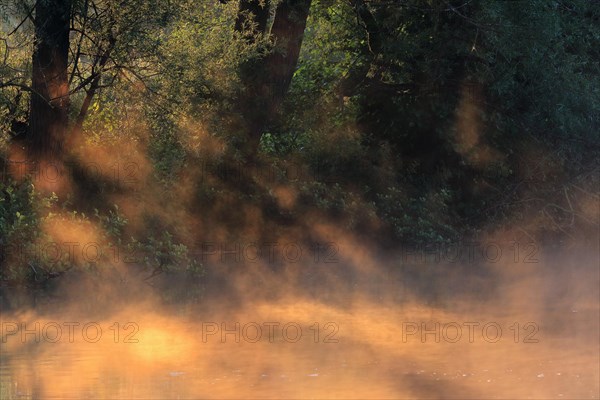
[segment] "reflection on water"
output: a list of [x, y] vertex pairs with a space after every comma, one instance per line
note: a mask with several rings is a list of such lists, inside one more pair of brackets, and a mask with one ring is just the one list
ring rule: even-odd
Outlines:
[[[2, 399], [49, 398], [170, 398], [566, 398], [599, 398], [598, 285], [597, 267], [586, 263], [568, 263], [563, 259], [555, 263], [530, 267], [530, 277], [521, 270], [517, 280], [509, 275], [491, 296], [480, 301], [454, 299], [449, 307], [439, 306], [451, 295], [437, 294], [435, 306], [413, 300], [393, 301], [354, 294], [345, 307], [317, 298], [298, 298], [255, 301], [239, 308], [218, 313], [201, 304], [176, 314], [146, 306], [131, 306], [109, 315], [80, 317], [65, 310], [42, 314], [29, 311], [2, 315], [3, 342], [0, 346], [0, 394]], [[14, 332], [14, 324], [25, 324], [26, 332]], [[56, 324], [62, 326], [62, 336], [57, 340]], [[381, 293], [391, 289], [381, 286]]]

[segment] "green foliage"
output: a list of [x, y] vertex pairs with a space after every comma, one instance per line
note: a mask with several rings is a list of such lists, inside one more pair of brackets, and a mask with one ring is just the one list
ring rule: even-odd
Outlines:
[[356, 63], [360, 62], [357, 58], [356, 50], [360, 45], [362, 39], [355, 34], [356, 27], [353, 20], [354, 12], [348, 4], [342, 2], [335, 5], [329, 5], [322, 1], [318, 1], [313, 5], [307, 26], [301, 54], [301, 64], [295, 72], [291, 94], [296, 100], [309, 104], [324, 94], [331, 94], [341, 78], [349, 74], [352, 69], [357, 67]]
[[488, 69], [488, 91], [500, 108], [490, 115], [502, 131], [530, 133], [544, 140], [552, 138], [561, 142], [581, 142], [597, 140], [598, 114], [600, 99], [598, 48], [600, 44], [600, 32], [593, 21], [600, 18], [600, 7], [592, 2], [579, 1], [565, 2], [532, 1], [522, 3], [517, 7], [497, 2], [483, 9], [482, 18], [489, 19], [491, 24], [497, 24], [502, 28], [495, 32], [485, 32], [481, 39], [484, 58], [494, 65]]
[[0, 245], [3, 254], [0, 258], [0, 267], [4, 267], [0, 272], [0, 280], [7, 280], [13, 282], [19, 282], [36, 281], [54, 272], [64, 270], [66, 266], [65, 259], [52, 259], [50, 252], [40, 251], [39, 243], [49, 238], [39, 229], [47, 216], [47, 211], [56, 204], [57, 198], [54, 193], [48, 196], [41, 196], [29, 180], [18, 183], [13, 181], [5, 182], [0, 182], [0, 224]]
[[186, 153], [177, 136], [177, 128], [173, 120], [167, 116], [157, 113], [153, 113], [149, 116], [151, 133], [148, 147], [148, 151], [158, 178], [164, 184], [176, 181], [177, 174], [185, 164]]
[[140, 241], [133, 237], [128, 248], [135, 253], [141, 255], [141, 260], [143, 265], [156, 272], [167, 272], [179, 269], [198, 275], [203, 275], [203, 268], [201, 264], [189, 256], [188, 248], [182, 244], [175, 243], [171, 233], [165, 231], [157, 238], [153, 236], [149, 236]]
[[378, 211], [382, 219], [390, 224], [394, 235], [404, 243], [411, 245], [421, 245], [441, 243], [449, 243], [460, 238], [459, 232], [452, 225], [451, 211], [449, 206], [452, 196], [448, 189], [441, 189], [424, 197], [414, 197], [405, 195], [398, 187], [390, 187], [386, 193], [379, 194], [376, 202]]
[[128, 221], [124, 216], [119, 213], [119, 209], [117, 205], [114, 205], [114, 210], [110, 209], [108, 210], [107, 214], [101, 214], [96, 208], [94, 211], [94, 215], [97, 220], [100, 221], [101, 225], [108, 236], [115, 239], [120, 242], [121, 239], [124, 233], [124, 231], [128, 223]]
[[35, 207], [35, 202], [36, 196], [33, 184], [27, 182], [20, 184], [13, 182], [4, 183], [0, 181], [0, 190], [3, 194], [0, 198], [0, 236], [6, 243], [14, 241], [24, 241], [35, 236], [39, 222], [39, 215]]
[[261, 151], [269, 155], [282, 156], [297, 151], [302, 151], [309, 143], [309, 135], [303, 132], [294, 132], [287, 131], [277, 134], [268, 132], [264, 133], [261, 138], [260, 147]]
[[[195, 173], [206, 156], [215, 158], [220, 168], [244, 159], [240, 148], [252, 120], [269, 119], [262, 132], [258, 159], [278, 168], [291, 159], [299, 161], [315, 178], [285, 182], [280, 173], [273, 182], [234, 182], [211, 170], [211, 183], [202, 182], [192, 189], [196, 194], [190, 208], [207, 224], [222, 224], [206, 211], [248, 204], [264, 210], [275, 201], [275, 186], [287, 184], [300, 200], [289, 213], [297, 218], [313, 210], [342, 222], [345, 228], [360, 230], [361, 222], [377, 218], [382, 230], [367, 231], [412, 244], [452, 241], [464, 233], [512, 216], [525, 190], [532, 198], [596, 166], [600, 127], [600, 6], [597, 1], [575, 0], [457, 1], [313, 1], [298, 64], [285, 100], [273, 109], [265, 106], [263, 82], [269, 82], [262, 60], [274, 48], [268, 35], [247, 40], [234, 30], [238, 4], [184, 0], [119, 2], [105, 0], [74, 3], [70, 60], [71, 118], [76, 119], [96, 73], [102, 72], [83, 126], [87, 141], [102, 144], [125, 142], [139, 143], [154, 171], [147, 184], [161, 186], [165, 194]], [[33, 27], [27, 18], [21, 28], [8, 35], [28, 13], [25, 2], [13, 1], [0, 4], [0, 130], [9, 132], [12, 121], [26, 122], [28, 109]], [[62, 204], [62, 213], [80, 222], [100, 225], [104, 241], [140, 253], [144, 266], [156, 271], [201, 271], [171, 226], [161, 222], [130, 239], [129, 223], [117, 208], [96, 210], [92, 218], [73, 212], [83, 204]], [[26, 245], [50, 240], [38, 232], [58, 203], [56, 198], [40, 196], [29, 182], [0, 184], [0, 241]], [[32, 268], [4, 267], [3, 278], [26, 280], [72, 267], [64, 264], [48, 267], [49, 260], [35, 259]], [[157, 202], [168, 211], [177, 208], [171, 195]], [[98, 63], [109, 47], [111, 51], [103, 68]], [[190, 132], [198, 125], [206, 135]], [[3, 134], [2, 148], [10, 146]], [[265, 220], [277, 213], [264, 212]]]
[[347, 194], [342, 189], [339, 184], [327, 185], [321, 182], [312, 182], [312, 183], [301, 186], [301, 193], [304, 197], [305, 201], [309, 201], [319, 209], [337, 214], [345, 210], [346, 204], [345, 198]]
[[41, 228], [50, 224], [68, 223], [64, 226], [77, 226], [81, 229], [99, 232], [98, 245], [103, 249], [119, 248], [126, 254], [136, 254], [136, 261], [149, 268], [158, 268], [165, 271], [182, 270], [200, 277], [203, 272], [203, 267], [190, 257], [186, 246], [175, 241], [171, 233], [165, 230], [159, 238], [150, 236], [140, 240], [125, 237], [128, 220], [119, 212], [117, 205], [103, 212], [95, 209], [93, 219], [82, 213], [66, 209], [69, 205], [65, 203], [59, 207], [57, 195], [41, 196], [29, 181], [19, 182], [0, 183], [0, 243], [2, 250], [0, 261], [0, 279], [16, 284], [43, 283], [75, 267], [80, 270], [98, 273], [98, 265], [102, 264], [102, 269], [110, 269], [116, 261], [110, 251], [102, 251], [101, 259], [96, 261], [74, 256], [75, 252], [66, 251], [63, 247], [64, 243], [58, 240]]
[[[288, 99], [286, 123], [294, 130], [311, 132], [308, 142], [294, 149], [314, 166], [320, 163], [326, 177], [337, 176], [341, 182], [359, 182], [373, 188], [366, 196], [375, 203], [380, 216], [402, 241], [442, 241], [492, 220], [492, 216], [476, 211], [483, 209], [503, 210], [497, 217], [507, 217], [511, 212], [505, 196], [498, 196], [499, 188], [518, 186], [518, 177], [541, 166], [522, 162], [534, 143], [564, 162], [559, 168], [572, 175], [588, 169], [594, 157], [590, 149], [598, 147], [599, 117], [599, 7], [595, 2], [575, 1], [448, 2], [444, 4], [421, 0], [403, 2], [371, 1], [364, 4], [373, 21], [357, 18], [359, 13], [348, 4], [321, 1], [314, 6], [300, 61]], [[477, 143], [484, 144], [495, 156], [479, 164], [473, 161], [484, 153], [481, 146], [465, 152], [460, 142], [459, 108], [462, 104], [474, 104], [470, 123], [476, 120]], [[388, 189], [391, 185], [403, 194], [402, 201]], [[392, 155], [389, 159], [382, 150], [389, 147]], [[270, 152], [276, 148], [269, 136]], [[279, 142], [289, 140], [285, 132]], [[480, 97], [468, 98], [472, 91]]]
[[253, 54], [253, 50], [245, 46], [235, 36], [232, 27], [237, 7], [233, 4], [226, 6], [216, 6], [207, 2], [189, 2], [189, 4], [182, 2], [181, 8], [176, 12], [178, 17], [170, 26], [168, 31], [163, 33], [159, 50], [161, 68], [164, 72], [160, 83], [167, 97], [185, 109], [191, 108], [233, 95], [237, 89], [238, 78], [236, 73], [238, 65]]

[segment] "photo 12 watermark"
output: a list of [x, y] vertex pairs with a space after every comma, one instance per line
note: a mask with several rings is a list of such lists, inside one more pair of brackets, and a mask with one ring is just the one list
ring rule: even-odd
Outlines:
[[523, 243], [516, 241], [504, 243], [499, 242], [461, 241], [452, 243], [441, 243], [427, 244], [413, 247], [401, 246], [399, 248], [398, 256], [403, 263], [430, 264], [450, 264], [459, 263], [463, 264], [494, 263], [535, 264], [540, 262], [538, 258], [539, 248], [538, 244], [534, 242]]
[[334, 242], [316, 242], [309, 244], [297, 242], [213, 242], [205, 241], [200, 244], [200, 249], [191, 253], [202, 262], [255, 263], [263, 263], [270, 264], [282, 262], [287, 263], [294, 263], [305, 262], [330, 264], [339, 262], [339, 245]]
[[406, 321], [401, 323], [401, 335], [402, 343], [416, 342], [425, 343], [454, 343], [463, 342], [474, 343], [478, 341], [489, 343], [495, 343], [500, 342], [503, 338], [506, 340], [511, 340], [515, 343], [523, 343], [530, 344], [540, 342], [536, 336], [539, 331], [539, 327], [537, 323], [533, 322], [527, 322], [523, 323], [515, 322], [508, 326], [495, 322], [477, 322], [473, 321], [461, 322], [452, 321], [444, 323], [436, 322], [423, 322]]
[[[334, 264], [339, 262], [339, 247], [337, 243], [333, 242], [313, 243], [309, 244], [293, 242], [202, 242], [197, 250], [190, 250], [189, 254], [200, 262], [223, 263], [240, 263], [247, 264], [260, 263], [265, 264], [294, 263]], [[8, 259], [15, 261], [27, 262], [33, 258], [42, 259], [49, 265], [64, 263], [76, 264], [78, 261], [92, 264], [104, 261], [113, 263], [138, 264], [144, 261], [143, 250], [138, 246], [118, 246], [112, 243], [102, 243], [91, 241], [84, 242], [72, 241], [50, 241], [40, 244], [22, 244], [18, 243], [0, 244], [0, 251]]]
[[93, 161], [65, 161], [61, 163], [46, 162], [42, 163], [34, 160], [9, 160], [5, 159], [2, 168], [0, 168], [0, 182], [5, 182], [11, 177], [29, 177], [38, 182], [57, 183], [69, 175], [75, 170], [81, 175], [85, 176], [92, 180], [104, 179], [126, 186], [135, 186], [141, 182], [140, 166], [137, 162], [125, 159], [111, 162], [106, 164]]
[[339, 325], [334, 322], [326, 322], [322, 323], [316, 322], [308, 326], [302, 324], [297, 322], [285, 322], [267, 321], [262, 323], [254, 322], [202, 322], [201, 327], [201, 339], [202, 343], [238, 343], [242, 342], [249, 343], [256, 343], [261, 341], [271, 343], [279, 342], [296, 343], [305, 338], [310, 340], [315, 343], [339, 343], [339, 338], [337, 337], [339, 330]]
[[0, 323], [0, 343], [4, 344], [13, 341], [17, 341], [21, 343], [73, 343], [80, 340], [89, 343], [97, 343], [104, 337], [110, 337], [114, 343], [138, 343], [139, 339], [136, 336], [140, 329], [136, 322], [114, 322], [110, 324], [103, 324], [93, 321], [84, 322], [68, 321], [25, 322], [19, 321], [5, 321]]

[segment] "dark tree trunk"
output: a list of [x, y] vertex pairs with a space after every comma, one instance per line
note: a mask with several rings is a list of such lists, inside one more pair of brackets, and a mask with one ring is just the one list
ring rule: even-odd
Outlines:
[[32, 89], [29, 120], [30, 126], [28, 149], [32, 157], [37, 158], [48, 157], [57, 159], [61, 156], [64, 138], [67, 131], [68, 122], [69, 100], [68, 74], [67, 70], [68, 62], [70, 20], [72, 0], [38, 0], [35, 9], [35, 46], [32, 59]]
[[274, 42], [274, 48], [267, 56], [251, 61], [243, 66], [242, 77], [246, 93], [242, 98], [242, 114], [247, 125], [248, 138], [247, 151], [251, 157], [256, 153], [263, 131], [274, 119], [278, 114], [282, 103], [291, 83], [298, 61], [311, 2], [311, 0], [282, 0], [277, 7], [271, 31], [271, 36]]
[[269, 76], [270, 96], [270, 104], [271, 112], [276, 112], [280, 105], [291, 83], [298, 61], [311, 2], [311, 0], [283, 0], [277, 8], [275, 18], [271, 30], [271, 34], [275, 42], [275, 46], [274, 51], [267, 56], [265, 60], [265, 65]]

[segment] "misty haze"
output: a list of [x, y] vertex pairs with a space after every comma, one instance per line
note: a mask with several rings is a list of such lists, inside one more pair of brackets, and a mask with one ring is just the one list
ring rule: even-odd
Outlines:
[[397, 0], [0, 0], [0, 399], [600, 399], [600, 2], [585, 0]]

